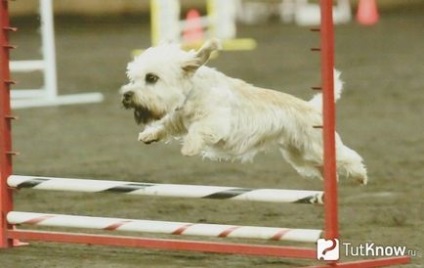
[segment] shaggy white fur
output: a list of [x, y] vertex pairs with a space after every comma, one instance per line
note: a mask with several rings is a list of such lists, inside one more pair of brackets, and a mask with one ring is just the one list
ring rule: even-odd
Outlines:
[[[305, 101], [288, 94], [277, 91], [256, 87], [241, 80], [229, 77], [214, 69], [204, 66], [213, 51], [219, 50], [219, 41], [211, 40], [203, 45], [198, 51], [184, 51], [176, 44], [163, 44], [148, 49], [129, 64], [127, 72], [130, 83], [121, 88], [123, 106], [133, 110], [136, 121], [145, 127], [138, 137], [139, 141], [146, 143], [173, 138], [182, 138], [182, 154], [188, 156], [198, 155], [215, 160], [251, 160], [258, 152], [278, 148], [284, 157], [302, 176], [322, 178], [323, 154], [323, 145], [322, 130], [314, 127], [322, 124], [322, 95], [317, 93], [310, 101]], [[367, 182], [367, 173], [360, 155], [343, 144], [336, 132], [337, 169], [339, 174], [352, 177], [365, 185]], [[335, 72], [335, 100], [341, 97], [342, 86], [339, 72]]]

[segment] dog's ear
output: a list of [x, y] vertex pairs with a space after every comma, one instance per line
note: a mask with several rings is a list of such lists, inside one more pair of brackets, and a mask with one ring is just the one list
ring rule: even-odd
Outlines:
[[206, 63], [210, 58], [212, 53], [221, 49], [221, 44], [219, 40], [217, 39], [211, 39], [204, 43], [204, 45], [198, 50], [193, 58], [183, 63], [182, 69], [187, 72], [190, 73], [194, 73], [198, 68]]

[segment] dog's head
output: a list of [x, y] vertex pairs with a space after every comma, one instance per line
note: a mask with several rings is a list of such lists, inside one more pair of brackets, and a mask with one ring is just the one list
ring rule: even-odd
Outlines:
[[138, 124], [147, 124], [153, 121], [159, 120], [167, 114], [182, 106], [192, 87], [191, 79], [197, 70], [208, 61], [212, 52], [218, 50], [220, 45], [219, 41], [215, 40], [210, 40], [203, 45], [198, 51], [183, 51], [178, 44], [162, 44], [158, 46], [147, 49], [128, 64], [127, 73], [130, 83], [121, 87], [121, 102], [126, 109], [134, 109], [134, 113], [135, 119]]

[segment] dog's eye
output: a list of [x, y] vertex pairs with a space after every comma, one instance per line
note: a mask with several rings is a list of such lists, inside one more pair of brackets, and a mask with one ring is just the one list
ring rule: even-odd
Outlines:
[[147, 73], [149, 74], [146, 74], [145, 79], [146, 83], [151, 84], [153, 84], [157, 82], [159, 78], [157, 75], [151, 73]]

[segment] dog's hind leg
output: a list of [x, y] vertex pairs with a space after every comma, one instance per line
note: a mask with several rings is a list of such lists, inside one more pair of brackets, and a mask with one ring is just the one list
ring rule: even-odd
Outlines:
[[281, 148], [280, 151], [282, 154], [284, 158], [302, 177], [311, 178], [317, 178], [321, 179], [323, 178], [322, 173], [322, 168], [321, 166], [317, 164], [313, 164], [312, 162], [305, 161], [302, 154], [299, 151], [295, 150], [288, 150]]

